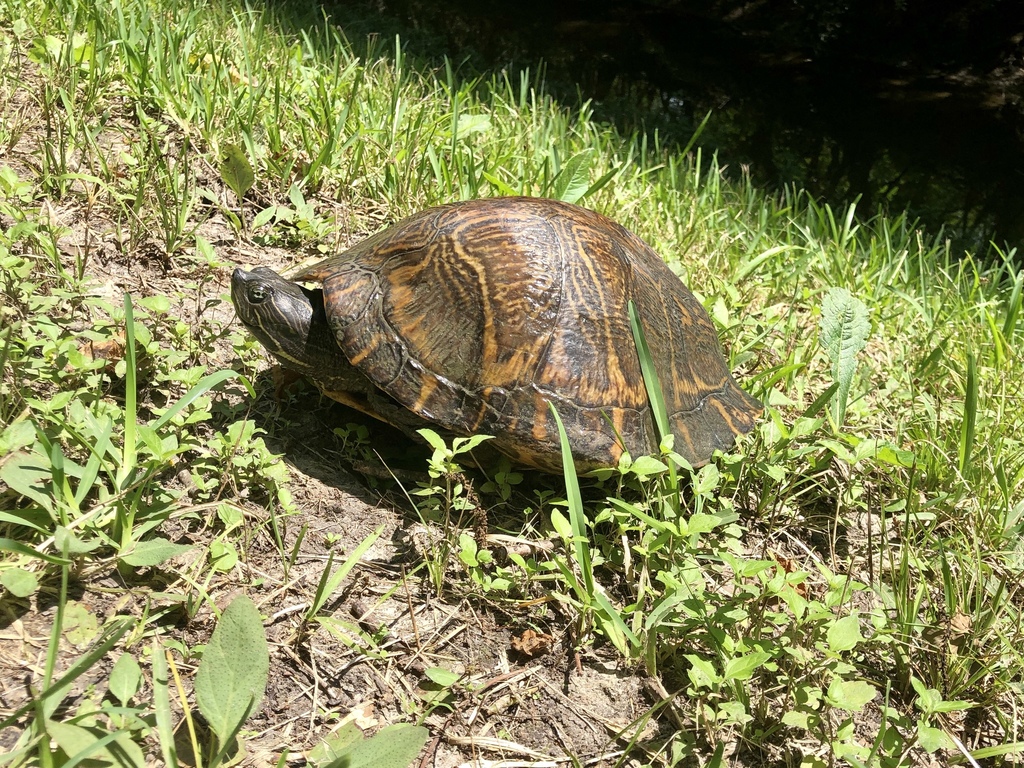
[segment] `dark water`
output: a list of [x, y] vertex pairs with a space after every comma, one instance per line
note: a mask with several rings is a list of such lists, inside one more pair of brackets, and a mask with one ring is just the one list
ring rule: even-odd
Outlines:
[[[326, 9], [349, 34], [400, 34], [412, 54], [437, 59], [444, 55], [477, 71], [534, 68], [543, 59], [549, 89], [565, 102], [592, 99], [597, 117], [613, 121], [623, 129], [658, 130], [663, 139], [685, 143], [708, 111], [713, 115], [699, 141], [735, 172], [746, 166], [755, 182], [771, 188], [794, 184], [837, 206], [856, 199], [863, 216], [881, 207], [894, 212], [906, 210], [933, 233], [941, 227], [957, 246], [983, 252], [989, 240], [1012, 247], [1024, 241], [1024, 13], [1005, 10], [1020, 3], [980, 2], [991, 11], [968, 20], [946, 14], [930, 28], [920, 20], [939, 18], [934, 13], [905, 21], [903, 29], [881, 17], [832, 19], [776, 2], [789, 16], [767, 9], [755, 20], [733, 18], [746, 6], [709, 12], [696, 3], [643, 3], [465, 0], [350, 0]], [[807, 3], [812, 11], [830, 6]]]

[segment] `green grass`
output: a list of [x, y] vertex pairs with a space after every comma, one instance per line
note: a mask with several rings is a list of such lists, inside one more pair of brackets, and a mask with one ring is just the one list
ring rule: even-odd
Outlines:
[[[267, 443], [289, 432], [289, 405], [259, 416], [235, 371], [253, 377], [263, 365], [258, 348], [231, 323], [221, 298], [229, 266], [267, 248], [286, 261], [331, 251], [427, 205], [482, 196], [526, 194], [577, 200], [633, 229], [667, 259], [710, 310], [746, 387], [769, 407], [757, 433], [734, 454], [692, 473], [665, 447], [659, 457], [633, 457], [578, 492], [500, 464], [467, 481], [459, 450], [436, 445], [428, 480], [404, 481], [408, 501], [436, 538], [379, 599], [403, 599], [424, 580], [438, 596], [543, 626], [565, 615], [572, 647], [618, 654], [624, 666], [659, 676], [670, 695], [647, 715], [686, 725], [665, 741], [643, 743], [641, 765], [695, 764], [735, 751], [737, 764], [922, 765], [962, 758], [952, 736], [993, 765], [1021, 760], [1021, 603], [1024, 460], [1020, 313], [1024, 280], [1013, 253], [959, 254], [903, 217], [825, 206], [796, 189], [778, 197], [725, 179], [715, 157], [660, 146], [656, 136], [626, 136], [548, 98], [534, 72], [479, 75], [407, 60], [398, 41], [352, 40], [325, 23], [223, 1], [210, 5], [162, 0], [3, 0], [0, 4], [0, 357], [0, 581], [4, 616], [45, 632], [44, 654], [0, 713], [8, 765], [62, 766], [144, 753], [184, 764], [171, 732], [187, 717], [192, 751], [217, 764], [228, 746], [192, 724], [192, 679], [224, 595], [244, 589], [266, 616], [280, 608], [270, 584], [288, 584], [316, 512], [294, 501], [298, 480]], [[388, 659], [386, 633], [326, 617], [331, 594], [356, 563], [345, 552], [343, 572], [314, 571], [289, 652], [304, 653], [321, 623], [355, 658]], [[871, 325], [866, 345], [837, 364], [820, 341], [826, 294], [839, 287], [863, 303]], [[513, 534], [540, 545], [499, 560], [470, 526], [490, 520], [520, 520]], [[272, 722], [239, 738], [282, 756], [315, 744]], [[439, 729], [440, 700], [407, 695], [397, 719]], [[252, 167], [255, 181], [240, 203], [222, 167], [234, 145]], [[373, 458], [360, 425], [350, 425], [333, 445], [332, 461]], [[560, 606], [546, 613], [538, 595]]]

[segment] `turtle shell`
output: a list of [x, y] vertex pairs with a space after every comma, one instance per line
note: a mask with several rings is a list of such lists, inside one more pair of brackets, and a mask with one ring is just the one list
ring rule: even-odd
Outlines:
[[741, 390], [729, 372], [713, 323], [697, 299], [649, 246], [629, 231], [602, 215], [567, 203], [535, 198], [500, 198], [461, 202], [423, 211], [311, 267], [294, 279], [322, 283], [326, 314], [345, 357], [382, 391], [417, 415], [457, 434], [493, 434], [491, 444], [518, 462], [552, 471], [561, 471], [559, 432], [547, 404], [553, 403], [565, 425], [577, 468], [615, 465], [624, 449], [634, 456], [657, 451], [652, 415], [630, 324], [627, 301], [634, 300], [663, 389], [676, 450], [696, 467], [706, 463], [716, 449], [730, 449], [737, 435], [750, 431], [762, 406]]

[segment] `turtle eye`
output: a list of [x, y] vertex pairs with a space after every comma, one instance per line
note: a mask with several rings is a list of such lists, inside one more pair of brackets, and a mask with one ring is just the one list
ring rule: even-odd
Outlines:
[[248, 301], [253, 304], [260, 304], [267, 298], [268, 292], [265, 285], [258, 284], [254, 284], [249, 286], [247, 294]]

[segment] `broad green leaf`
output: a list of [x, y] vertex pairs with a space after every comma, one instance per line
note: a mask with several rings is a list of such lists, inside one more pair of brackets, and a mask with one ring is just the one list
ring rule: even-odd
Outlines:
[[430, 709], [442, 708], [448, 710], [454, 710], [455, 698], [451, 688], [434, 683], [431, 681], [423, 681], [417, 690], [417, 694], [422, 702]]
[[432, 430], [424, 428], [416, 431], [435, 451], [447, 452], [448, 447], [442, 437]]
[[459, 681], [461, 675], [446, 669], [438, 667], [431, 667], [424, 671], [425, 676], [436, 684], [446, 687], [450, 687]]
[[973, 708], [977, 706], [975, 702], [967, 700], [958, 700], [946, 701], [944, 700], [935, 705], [935, 713], [944, 713], [958, 711], [965, 711]]
[[719, 526], [722, 522], [721, 518], [715, 515], [704, 513], [695, 513], [687, 519], [687, 532], [691, 534], [702, 534], [712, 531]]
[[809, 729], [809, 724], [810, 713], [804, 711], [792, 710], [783, 714], [782, 719], [783, 724], [807, 730]]
[[136, 659], [129, 653], [124, 652], [117, 660], [112, 667], [108, 683], [108, 687], [112, 695], [123, 705], [127, 705], [128, 701], [138, 692], [142, 681], [142, 671]]
[[789, 439], [795, 441], [813, 434], [823, 425], [823, 419], [818, 419], [801, 416], [793, 422], [789, 436]]
[[849, 712], [858, 712], [869, 702], [874, 698], [877, 692], [875, 688], [868, 683], [860, 680], [846, 681], [836, 677], [830, 685], [825, 700], [834, 707]]
[[459, 547], [458, 558], [465, 564], [470, 567], [475, 567], [479, 565], [478, 554], [478, 547], [476, 541], [472, 535], [466, 532], [462, 532], [459, 537]]
[[195, 245], [197, 253], [202, 256], [209, 267], [217, 267], [228, 266], [227, 262], [222, 262], [217, 259], [216, 252], [210, 242], [200, 235], [194, 235]]
[[762, 651], [755, 651], [742, 656], [730, 659], [726, 662], [724, 670], [724, 678], [726, 681], [731, 680], [748, 680], [756, 670], [772, 657], [770, 653]]
[[35, 592], [38, 586], [38, 581], [35, 575], [31, 572], [19, 567], [15, 567], [4, 571], [0, 577], [0, 584], [13, 595], [20, 598], [27, 597]]
[[77, 601], [71, 600], [65, 605], [62, 629], [68, 641], [75, 645], [82, 646], [91, 642], [101, 633], [98, 619], [86, 606]]
[[279, 218], [279, 211], [282, 207], [274, 205], [263, 209], [253, 218], [252, 227], [255, 230], [269, 223], [272, 219]]
[[288, 196], [297, 211], [302, 211], [307, 208], [307, 205], [300, 185], [296, 184], [292, 184], [289, 189]]
[[916, 677], [912, 676], [911, 683], [918, 695], [915, 705], [918, 709], [927, 714], [935, 712], [937, 706], [942, 700], [941, 693], [936, 689], [930, 688], [922, 681]]
[[354, 721], [350, 721], [331, 734], [309, 752], [307, 759], [314, 766], [325, 766], [341, 757], [347, 749], [363, 739], [363, 733]]
[[558, 535], [565, 540], [572, 540], [573, 533], [571, 524], [567, 518], [557, 509], [552, 509], [550, 515], [552, 525]]
[[904, 450], [877, 438], [859, 439], [852, 442], [854, 446], [854, 463], [868, 459], [872, 459], [885, 463], [893, 464], [909, 468], [914, 465], [915, 456], [912, 451]]
[[9, 456], [0, 467], [0, 480], [7, 484], [11, 490], [35, 502], [45, 510], [51, 513], [54, 507], [50, 468], [44, 465], [45, 461], [40, 455], [23, 452], [19, 452]]
[[818, 442], [823, 446], [827, 448], [835, 457], [848, 464], [855, 465], [858, 461], [856, 453], [843, 443], [837, 440], [823, 438]]
[[554, 181], [552, 193], [553, 197], [564, 202], [574, 203], [580, 200], [586, 193], [589, 187], [590, 167], [594, 153], [594, 149], [585, 149], [572, 157], [567, 161]]
[[716, 686], [722, 682], [722, 678], [717, 672], [714, 666], [711, 662], [691, 654], [686, 654], [685, 658], [689, 661], [691, 665], [688, 671], [688, 676], [695, 687], [710, 689]]
[[467, 438], [463, 437], [457, 437], [452, 440], [452, 449], [454, 453], [460, 454], [472, 450], [482, 443], [487, 440], [492, 439], [490, 435], [481, 434], [472, 436]]
[[850, 650], [865, 639], [861, 633], [859, 616], [851, 615], [837, 620], [828, 630], [826, 638], [829, 648], [834, 652], [841, 652]]
[[821, 310], [820, 341], [832, 363], [832, 377], [838, 388], [832, 400], [832, 413], [837, 429], [843, 425], [850, 390], [857, 366], [857, 356], [865, 347], [870, 331], [870, 324], [868, 310], [862, 301], [843, 288], [831, 288], [824, 297]]
[[61, 552], [66, 552], [70, 555], [85, 555], [97, 548], [101, 544], [97, 541], [86, 542], [80, 539], [69, 529], [62, 525], [57, 525], [53, 532], [53, 545]]
[[26, 448], [33, 443], [36, 437], [36, 427], [32, 422], [26, 419], [21, 419], [13, 423], [0, 433], [0, 456], [7, 456], [15, 451]]
[[63, 39], [48, 34], [37, 39], [29, 56], [30, 59], [38, 63], [45, 61], [45, 54], [57, 59], [60, 56], [64, 43]]
[[901, 449], [888, 443], [884, 443], [879, 445], [874, 457], [877, 461], [888, 464], [908, 468], [913, 467], [916, 461], [916, 457], [914, 451]]
[[774, 560], [746, 560], [728, 555], [726, 561], [735, 573], [738, 578], [752, 578], [767, 570], [773, 570], [777, 568], [779, 564]]
[[151, 456], [159, 458], [169, 458], [176, 453], [176, 435], [172, 434], [168, 435], [163, 434], [149, 425], [139, 424], [137, 428], [137, 433], [140, 443], [145, 446]]
[[429, 737], [429, 731], [424, 727], [405, 724], [384, 727], [370, 738], [357, 742], [330, 764], [328, 768], [407, 768], [416, 758]]
[[217, 571], [226, 573], [232, 570], [237, 564], [239, 559], [237, 550], [232, 542], [221, 540], [215, 540], [210, 544], [209, 551], [209, 557], [211, 565]]
[[101, 761], [120, 768], [136, 768], [145, 764], [145, 757], [140, 747], [131, 738], [129, 732], [100, 733], [84, 727], [63, 722], [49, 721], [46, 725], [46, 731], [68, 757], [80, 761], [85, 760], [86, 765]]
[[715, 716], [718, 722], [740, 724], [744, 724], [749, 722], [753, 719], [742, 701], [734, 700], [731, 701], [727, 700], [717, 704]]
[[641, 479], [646, 479], [652, 475], [660, 474], [668, 470], [668, 466], [663, 462], [652, 456], [640, 456], [629, 466], [629, 471]]
[[933, 753], [939, 750], [955, 750], [956, 746], [947, 734], [940, 729], [924, 725], [920, 725], [917, 732], [918, 742], [923, 749], [929, 753]]
[[[794, 688], [792, 692], [794, 700], [797, 706], [810, 711], [818, 711], [823, 693], [821, 689], [817, 686], [808, 684], [803, 684]], [[807, 656], [802, 659], [805, 663], [812, 663], [811, 656]], [[796, 658], [801, 659], [798, 655]]]
[[489, 131], [492, 126], [491, 120], [487, 115], [475, 114], [462, 114], [458, 116], [455, 128], [458, 138], [466, 138], [476, 133], [483, 133]]
[[232, 504], [222, 503], [217, 507], [217, 517], [223, 525], [225, 532], [231, 531], [244, 524], [244, 511], [236, 505]]
[[145, 541], [136, 543], [128, 553], [120, 557], [121, 561], [133, 567], [140, 568], [156, 566], [177, 555], [192, 549], [194, 545], [178, 544], [162, 538], [155, 538]]
[[167, 314], [171, 308], [171, 302], [167, 295], [160, 294], [155, 295], [140, 297], [134, 300], [138, 305], [153, 313], [162, 314]]
[[947, 701], [943, 699], [941, 693], [936, 689], [930, 688], [923, 682], [917, 678], [912, 676], [910, 682], [919, 696], [914, 705], [926, 715], [970, 709], [977, 704], [969, 701]]
[[222, 180], [231, 188], [240, 203], [245, 194], [252, 188], [255, 180], [253, 168], [241, 148], [233, 144], [225, 144], [222, 150], [220, 160], [220, 172]]
[[727, 328], [731, 325], [729, 317], [729, 308], [724, 296], [719, 296], [715, 302], [710, 313], [718, 325], [723, 328]]
[[269, 652], [259, 612], [249, 597], [242, 595], [234, 600], [225, 610], [205, 649], [195, 680], [194, 686], [198, 708], [224, 745], [258, 706], [264, 694], [269, 673]]
[[721, 480], [721, 475], [717, 465], [712, 463], [704, 466], [698, 471], [693, 490], [694, 494], [699, 495], [706, 495], [710, 494], [717, 489]]

